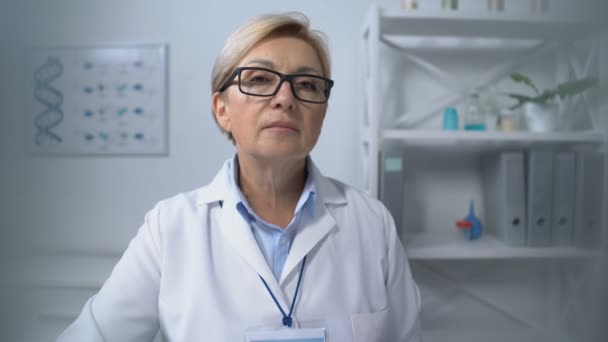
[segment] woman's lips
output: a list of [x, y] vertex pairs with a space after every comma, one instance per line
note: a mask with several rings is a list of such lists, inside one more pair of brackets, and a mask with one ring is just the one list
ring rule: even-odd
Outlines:
[[295, 125], [289, 123], [283, 122], [273, 122], [265, 127], [266, 129], [270, 129], [274, 131], [287, 132], [293, 132], [298, 131]]

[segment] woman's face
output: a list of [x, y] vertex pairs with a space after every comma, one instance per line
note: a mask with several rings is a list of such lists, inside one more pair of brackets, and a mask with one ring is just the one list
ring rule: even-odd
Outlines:
[[[277, 94], [270, 97], [261, 97], [242, 94], [236, 82], [222, 93], [215, 93], [213, 97], [213, 107], [217, 120], [224, 130], [231, 132], [236, 143], [237, 150], [240, 155], [244, 153], [256, 158], [261, 158], [269, 161], [274, 160], [299, 159], [306, 157], [315, 145], [318, 139], [326, 112], [327, 104], [310, 103], [301, 101], [294, 97], [288, 81], [283, 82]], [[261, 67], [275, 70], [284, 74], [302, 73], [323, 76], [321, 64], [316, 51], [306, 42], [300, 39], [284, 37], [264, 41], [252, 49], [239, 63], [239, 67]]]

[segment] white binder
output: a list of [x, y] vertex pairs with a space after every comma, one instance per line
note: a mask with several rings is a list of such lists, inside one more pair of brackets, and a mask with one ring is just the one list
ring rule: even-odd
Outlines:
[[576, 170], [576, 195], [574, 235], [574, 241], [576, 246], [587, 248], [599, 247], [601, 241], [602, 219], [602, 211], [605, 206], [603, 202], [603, 183], [604, 157], [601, 152], [591, 150], [577, 151]]
[[484, 191], [484, 204], [487, 226], [490, 231], [494, 231], [498, 239], [509, 245], [525, 245], [526, 241], [525, 198], [525, 186], [524, 157], [523, 152], [504, 152], [488, 156], [482, 160], [482, 175]]
[[551, 246], [551, 228], [553, 193], [553, 152], [546, 150], [529, 150], [526, 156], [526, 169], [527, 175], [526, 179], [527, 193], [527, 245], [535, 247]]
[[576, 162], [576, 157], [574, 152], [570, 151], [565, 151], [561, 152], [557, 152], [554, 157], [553, 201], [551, 228], [552, 245], [557, 246], [569, 246], [573, 245], [573, 231], [576, 184], [575, 180]]

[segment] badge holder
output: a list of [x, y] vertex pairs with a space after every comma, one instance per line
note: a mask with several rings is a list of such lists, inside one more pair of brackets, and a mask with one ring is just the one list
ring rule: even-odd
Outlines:
[[245, 342], [321, 342], [325, 342], [325, 329], [321, 328], [317, 329], [285, 329], [269, 331], [264, 331], [250, 332], [246, 334]]

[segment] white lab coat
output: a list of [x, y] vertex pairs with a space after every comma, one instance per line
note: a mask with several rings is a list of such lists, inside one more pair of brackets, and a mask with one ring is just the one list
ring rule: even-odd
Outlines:
[[143, 224], [98, 294], [87, 301], [78, 319], [59, 337], [58, 341], [151, 341], [160, 328], [165, 341], [243, 341], [246, 331], [281, 328], [282, 316], [257, 274], [264, 278], [286, 312], [293, 297], [303, 257], [308, 255], [293, 318], [295, 327], [326, 327], [326, 341], [331, 342], [420, 341], [419, 320], [420, 294], [411, 274], [405, 252], [398, 238], [393, 220], [386, 208], [377, 200], [347, 185], [325, 177], [312, 165], [317, 193], [314, 221], [298, 228], [279, 282], [274, 276], [257, 244], [250, 227], [237, 211], [228, 181], [227, 162], [210, 184], [188, 193], [183, 193], [158, 203], [146, 216]]

